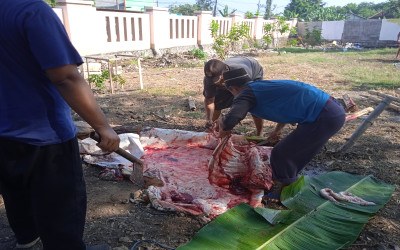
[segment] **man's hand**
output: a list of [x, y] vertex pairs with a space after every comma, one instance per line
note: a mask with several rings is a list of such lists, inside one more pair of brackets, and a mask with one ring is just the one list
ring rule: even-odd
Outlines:
[[207, 132], [212, 132], [213, 130], [213, 122], [211, 120], [207, 120], [205, 126]]
[[221, 119], [219, 119], [215, 121], [214, 130], [214, 135], [218, 138], [222, 138], [231, 134], [233, 132], [230, 130], [227, 131], [223, 130], [223, 123]]
[[96, 131], [100, 136], [100, 142], [98, 143], [97, 144], [98, 147], [102, 149], [102, 151], [109, 153], [116, 151], [119, 147], [120, 139], [116, 132], [110, 127], [109, 128], [98, 130], [100, 131]]

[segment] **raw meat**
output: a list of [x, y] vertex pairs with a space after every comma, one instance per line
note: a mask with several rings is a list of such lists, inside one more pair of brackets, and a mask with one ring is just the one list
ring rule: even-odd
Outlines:
[[[133, 134], [120, 134], [121, 142], [120, 146], [137, 157], [144, 159], [143, 172], [145, 184], [152, 206], [159, 210], [180, 211], [196, 215], [203, 214], [213, 217], [222, 213], [242, 202], [255, 206], [261, 206], [261, 200], [265, 189], [269, 189], [272, 184], [272, 173], [268, 161], [272, 147], [256, 146], [247, 142], [243, 136], [234, 135], [226, 140], [225, 146], [221, 146], [220, 141], [211, 134], [187, 131], [151, 128], [142, 129], [140, 136]], [[96, 142], [90, 139], [85, 139], [80, 144], [84, 160], [89, 163], [103, 166], [107, 169], [116, 169], [125, 170], [135, 166], [115, 154], [105, 155], [95, 146]], [[103, 171], [102, 177], [106, 179], [120, 179], [119, 171]]]
[[264, 193], [264, 189], [269, 189], [272, 184], [272, 173], [268, 163], [268, 156], [272, 148], [251, 145], [241, 136], [235, 136], [225, 139], [225, 146], [217, 145], [218, 140], [210, 134], [175, 130], [153, 129], [144, 133], [141, 137], [142, 144], [146, 153], [143, 157], [144, 161], [144, 177], [149, 172], [160, 171], [163, 187], [149, 186], [148, 191], [152, 205], [158, 209], [182, 211], [194, 214], [200, 214], [204, 213], [210, 216], [215, 216], [242, 202], [255, 206], [261, 206], [261, 199]]

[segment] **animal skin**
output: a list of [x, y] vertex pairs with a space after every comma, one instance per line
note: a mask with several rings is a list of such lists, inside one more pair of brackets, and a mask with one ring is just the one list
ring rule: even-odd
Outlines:
[[368, 206], [377, 205], [373, 202], [370, 202], [363, 199], [351, 193], [347, 192], [342, 192], [336, 193], [332, 191], [332, 190], [328, 188], [325, 188], [320, 190], [320, 194], [323, 198], [331, 201], [335, 203], [336, 204], [345, 206], [345, 204], [338, 201], [339, 200], [361, 205], [364, 206]]

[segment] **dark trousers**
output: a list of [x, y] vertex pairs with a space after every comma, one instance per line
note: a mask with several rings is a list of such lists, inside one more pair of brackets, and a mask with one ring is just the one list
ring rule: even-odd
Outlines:
[[304, 168], [307, 163], [311, 161], [313, 157], [317, 154], [333, 135], [340, 130], [344, 123], [345, 119], [345, 112], [343, 107], [334, 99], [330, 98], [314, 122], [310, 123], [299, 124], [295, 130], [275, 145], [271, 153], [270, 161], [273, 172], [274, 179], [286, 183], [296, 182], [298, 173]]
[[2, 138], [0, 138], [0, 189], [2, 193], [9, 223], [16, 236], [18, 243], [23, 244], [30, 242], [38, 237], [42, 240], [44, 249], [66, 249], [70, 250], [86, 249], [83, 239], [83, 234], [86, 211], [86, 190], [79, 153], [78, 143], [76, 138], [63, 143], [45, 146], [35, 146]]

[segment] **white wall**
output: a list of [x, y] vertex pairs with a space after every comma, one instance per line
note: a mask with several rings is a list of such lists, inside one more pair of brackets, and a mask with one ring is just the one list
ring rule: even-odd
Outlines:
[[344, 28], [344, 22], [346, 21], [331, 21], [327, 22], [322, 22], [322, 38], [326, 40], [341, 40]]
[[400, 19], [395, 19], [391, 20], [383, 19], [382, 22], [381, 32], [380, 33], [379, 40], [397, 40], [397, 36], [400, 31]]

